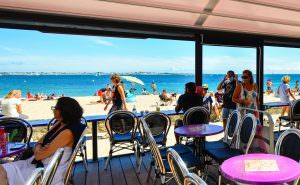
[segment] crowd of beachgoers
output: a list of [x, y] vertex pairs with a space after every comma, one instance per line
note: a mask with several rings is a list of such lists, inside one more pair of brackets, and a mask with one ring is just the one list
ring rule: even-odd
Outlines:
[[[125, 87], [125, 83], [121, 80], [117, 74], [112, 75], [112, 84], [107, 84], [106, 87], [100, 88], [93, 96], [79, 97], [74, 98], [81, 103], [85, 111], [85, 115], [100, 115], [107, 114], [114, 110], [122, 109], [140, 111], [154, 111], [158, 105], [161, 110], [173, 110], [177, 103], [180, 94], [168, 92], [164, 88], [161, 92], [157, 92], [157, 85], [153, 80], [151, 86], [151, 91], [148, 91], [143, 87], [141, 95], [137, 95], [136, 90], [134, 86], [128, 89]], [[31, 120], [36, 119], [45, 119], [51, 117], [51, 111], [48, 109], [56, 102], [50, 101], [40, 101], [43, 100], [54, 100], [64, 96], [64, 94], [58, 95], [53, 93], [48, 95], [40, 93], [33, 94], [32, 92], [26, 92], [26, 98], [21, 98], [21, 90], [13, 90], [0, 100], [2, 112], [3, 115], [13, 116], [17, 117], [21, 115], [21, 117]], [[244, 103], [255, 109], [258, 102], [257, 95], [257, 88], [254, 82], [253, 87], [248, 86], [242, 91], [238, 88], [240, 90], [235, 90], [244, 80], [245, 75], [242, 76], [242, 81], [237, 80], [237, 76], [233, 71], [229, 71], [222, 81], [220, 83], [215, 91], [212, 91], [207, 84], [196, 87], [196, 93], [202, 96], [204, 105], [211, 112], [215, 114], [216, 121], [222, 121], [222, 115], [227, 114], [227, 105], [226, 100], [224, 105], [224, 99], [231, 99], [235, 91], [241, 91], [235, 93], [239, 96], [245, 96], [245, 92], [254, 92], [253, 97], [246, 95], [251, 100], [253, 105], [248, 105], [248, 102]], [[283, 76], [281, 85], [275, 88], [271, 80], [267, 80], [267, 89], [264, 93], [264, 102], [285, 102], [290, 101], [290, 97], [295, 100], [299, 93], [299, 81], [296, 81], [295, 87], [291, 88], [289, 85], [290, 80], [291, 80], [289, 76]], [[281, 115], [286, 114], [288, 108], [284, 106]], [[237, 102], [233, 105], [229, 105], [229, 109], [235, 109]], [[116, 93], [116, 87], [123, 89]], [[253, 78], [251, 71], [247, 70], [252, 78]], [[108, 109], [109, 105], [113, 105], [110, 111]], [[114, 84], [114, 78], [117, 78], [117, 82]], [[117, 96], [117, 100], [114, 100], [114, 96]], [[230, 90], [231, 95], [227, 95]]]

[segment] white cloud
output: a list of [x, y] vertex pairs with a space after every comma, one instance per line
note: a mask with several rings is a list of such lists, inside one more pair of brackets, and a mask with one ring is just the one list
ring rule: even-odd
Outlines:
[[96, 38], [88, 38], [89, 40], [96, 44], [98, 44], [108, 46], [113, 46], [113, 43], [105, 40], [104, 39]]
[[19, 53], [23, 51], [23, 49], [17, 48], [8, 47], [4, 46], [0, 46], [0, 50], [1, 50], [12, 53]]

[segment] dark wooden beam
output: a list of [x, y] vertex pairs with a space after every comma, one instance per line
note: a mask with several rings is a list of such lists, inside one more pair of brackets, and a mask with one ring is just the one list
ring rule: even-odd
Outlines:
[[[263, 44], [256, 46], [256, 80], [258, 88], [259, 103], [258, 108], [260, 110], [264, 110], [264, 108], [262, 105], [264, 102], [263, 95], [264, 97], [263, 91], [264, 93], [264, 48]], [[261, 113], [260, 118], [261, 123], [263, 123], [263, 116]]]
[[202, 86], [203, 76], [203, 42], [203, 37], [200, 35], [196, 35], [195, 48], [195, 82], [197, 86]]

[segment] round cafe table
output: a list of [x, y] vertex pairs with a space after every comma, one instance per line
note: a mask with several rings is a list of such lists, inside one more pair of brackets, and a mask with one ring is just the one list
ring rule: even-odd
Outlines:
[[[201, 150], [200, 143], [201, 143], [200, 139], [206, 136], [215, 135], [220, 133], [223, 132], [224, 128], [221, 126], [209, 124], [195, 124], [191, 125], [186, 125], [179, 127], [174, 130], [175, 134], [186, 137], [191, 137], [195, 138], [196, 154], [199, 155], [201, 154]], [[203, 141], [202, 143], [204, 143]]]
[[7, 144], [7, 149], [5, 153], [1, 152], [0, 155], [0, 159], [7, 158], [5, 157], [10, 157], [18, 155], [25, 151], [26, 147], [26, 144], [22, 143], [10, 142]]
[[[247, 155], [242, 155], [230, 158], [222, 163], [220, 170], [223, 176], [231, 181], [249, 184], [261, 185], [264, 184], [279, 184], [293, 181], [300, 177], [300, 164], [292, 159], [282, 156], [271, 154], [245, 154]], [[263, 161], [272, 161], [272, 165], [268, 164], [265, 162], [260, 162], [258, 163], [254, 161]], [[274, 163], [276, 164], [274, 168]]]

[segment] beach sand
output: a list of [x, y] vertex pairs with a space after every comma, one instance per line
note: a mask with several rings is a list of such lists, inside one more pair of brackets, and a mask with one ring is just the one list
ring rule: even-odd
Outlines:
[[[53, 115], [50, 107], [56, 105], [56, 100], [46, 100], [30, 101], [24, 100], [26, 101], [22, 101], [23, 114], [29, 117], [26, 119], [28, 120], [47, 119], [52, 118]], [[97, 115], [103, 115], [108, 114], [109, 107], [107, 111], [104, 111], [104, 104], [97, 103], [97, 101], [100, 98], [96, 96], [87, 96], [85, 97], [74, 97], [80, 104], [84, 110], [84, 116]], [[141, 110], [156, 111], [156, 103], [161, 104], [158, 95], [138, 95], [136, 99], [137, 101], [133, 103], [127, 103], [130, 112], [133, 108], [134, 105], [139, 113]], [[273, 95], [264, 95], [264, 102], [276, 102], [281, 101]], [[161, 106], [160, 107], [161, 110], [174, 110], [179, 94], [176, 100], [173, 101], [172, 104]]]
[[[56, 104], [56, 100], [44, 100], [30, 101], [24, 100], [26, 101], [22, 101], [22, 107], [24, 115], [28, 116], [27, 120], [48, 119], [54, 117], [50, 106], [54, 106]], [[100, 98], [96, 96], [87, 96], [85, 97], [74, 97], [80, 104], [84, 110], [84, 116], [97, 115], [103, 115], [107, 114], [111, 105], [109, 107], [107, 111], [104, 111], [105, 104], [97, 103], [97, 101]], [[156, 103], [161, 103], [159, 99], [158, 95], [138, 95], [136, 99], [138, 101], [131, 103], [127, 103], [128, 107], [128, 110], [132, 110], [134, 105], [139, 113], [141, 110], [156, 111]], [[171, 104], [160, 106], [160, 110], [174, 110], [177, 100], [174, 100]]]

